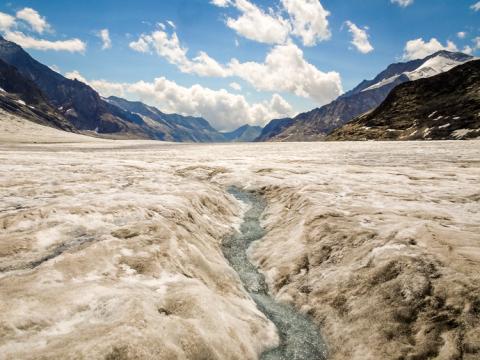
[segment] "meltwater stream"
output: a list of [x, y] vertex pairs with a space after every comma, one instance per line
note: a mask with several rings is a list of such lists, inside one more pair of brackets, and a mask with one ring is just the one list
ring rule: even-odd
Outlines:
[[265, 233], [260, 224], [260, 217], [264, 210], [266, 205], [262, 198], [254, 194], [232, 186], [228, 191], [239, 200], [248, 204], [250, 208], [246, 213], [239, 232], [224, 240], [222, 247], [225, 256], [239, 275], [245, 287], [260, 309], [277, 327], [280, 337], [280, 345], [276, 348], [263, 353], [260, 359], [269, 360], [307, 360], [326, 359], [326, 347], [317, 327], [309, 318], [301, 314], [289, 305], [278, 303], [268, 294], [268, 289], [264, 277], [248, 259], [247, 250], [251, 243], [262, 238]]

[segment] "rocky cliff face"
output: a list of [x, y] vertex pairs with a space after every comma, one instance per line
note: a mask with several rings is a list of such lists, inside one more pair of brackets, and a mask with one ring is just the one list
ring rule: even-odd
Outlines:
[[15, 67], [11, 66], [0, 60], [0, 108], [6, 111], [26, 118], [37, 123], [69, 131], [74, 131], [74, 127], [51, 105], [38, 87], [31, 81], [22, 76]]
[[377, 109], [352, 121], [332, 133], [327, 139], [331, 140], [420, 140], [463, 139], [475, 138], [480, 136], [480, 60], [475, 60], [433, 77], [410, 82], [398, 86]]
[[329, 104], [306, 113], [302, 113], [290, 121], [290, 124], [280, 131], [264, 137], [261, 141], [312, 141], [323, 140], [326, 135], [356, 117], [375, 108], [382, 103], [390, 92], [397, 86], [408, 81], [432, 76], [441, 73], [472, 59], [470, 55], [441, 51], [425, 58], [404, 63], [392, 64], [383, 71], [372, 80], [360, 83], [357, 87], [343, 95], [336, 100]]
[[67, 79], [34, 59], [19, 46], [0, 37], [0, 59], [17, 69], [22, 76], [31, 81], [40, 89], [47, 99], [69, 122], [75, 129], [94, 131], [100, 134], [107, 134], [118, 133], [125, 137], [142, 138], [148, 138], [147, 134], [137, 125], [143, 121], [137, 117], [132, 122], [132, 116], [119, 109], [111, 109], [108, 103], [104, 102], [96, 91], [89, 86], [79, 81]]

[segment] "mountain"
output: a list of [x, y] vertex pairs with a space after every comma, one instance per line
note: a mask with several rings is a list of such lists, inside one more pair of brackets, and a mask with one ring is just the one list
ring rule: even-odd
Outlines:
[[74, 131], [74, 127], [49, 103], [40, 89], [32, 82], [19, 73], [16, 68], [0, 60], [0, 108], [9, 112], [28, 119], [39, 124], [49, 126], [63, 130], [70, 131]]
[[94, 131], [100, 134], [121, 134], [122, 137], [143, 138], [149, 137], [139, 126], [143, 121], [137, 116], [129, 114], [118, 108], [114, 108], [109, 104], [101, 99], [97, 92], [87, 85], [79, 81], [67, 79], [34, 59], [19, 46], [0, 37], [0, 59], [14, 67], [27, 79], [35, 83], [54, 107], [77, 129]]
[[[131, 102], [118, 98], [103, 99], [92, 87], [77, 80], [68, 79], [44, 65], [34, 59], [18, 45], [5, 39], [0, 36], [0, 60], [5, 63], [15, 68], [22, 78], [38, 89], [31, 93], [38, 98], [43, 97], [42, 103], [50, 103], [50, 111], [63, 120], [63, 124], [56, 124], [66, 130], [77, 130], [91, 134], [119, 138], [151, 139], [184, 142], [221, 142], [225, 141], [223, 134], [214, 129], [205, 119], [174, 114], [165, 114], [155, 108], [146, 105], [140, 102]], [[26, 112], [30, 111], [25, 107]]]
[[167, 141], [186, 142], [224, 142], [225, 140], [222, 134], [211, 126], [207, 120], [199, 117], [184, 116], [176, 114], [167, 114], [162, 112], [156, 108], [137, 101], [137, 102], [130, 101], [117, 97], [112, 96], [105, 100], [109, 103], [129, 112], [140, 116], [145, 123], [155, 132], [157, 137], [161, 140]]
[[281, 119], [276, 119], [269, 122], [262, 130], [259, 136], [254, 140], [258, 142], [267, 141], [274, 138], [281, 133], [287, 128], [294, 124], [294, 120], [290, 118], [285, 118]]
[[328, 136], [327, 140], [418, 140], [467, 139], [480, 137], [480, 60], [474, 60], [458, 66], [447, 72], [431, 77], [405, 83], [395, 88], [381, 105], [374, 110], [348, 123]]
[[247, 125], [242, 126], [235, 130], [231, 132], [223, 133], [225, 140], [231, 142], [252, 142], [259, 137], [262, 131], [262, 128], [258, 126], [252, 126], [247, 124]]
[[286, 127], [279, 133], [274, 133], [270, 136], [265, 136], [262, 141], [314, 141], [324, 139], [326, 135], [356, 117], [375, 108], [383, 102], [387, 96], [396, 86], [409, 81], [434, 76], [473, 59], [470, 55], [445, 51], [440, 51], [423, 59], [402, 63], [393, 64], [389, 66], [372, 80], [362, 82], [357, 87], [341, 96], [330, 104], [299, 115], [292, 119], [291, 125]]

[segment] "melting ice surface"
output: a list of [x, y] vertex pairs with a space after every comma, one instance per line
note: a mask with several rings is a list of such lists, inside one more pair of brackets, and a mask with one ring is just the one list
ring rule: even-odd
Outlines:
[[228, 191], [239, 200], [249, 204], [249, 209], [245, 215], [239, 232], [224, 240], [223, 245], [223, 251], [232, 266], [238, 273], [245, 287], [260, 309], [276, 326], [279, 332], [281, 342], [279, 346], [262, 354], [261, 359], [268, 360], [303, 360], [326, 359], [326, 347], [317, 327], [309, 318], [299, 313], [290, 305], [278, 303], [268, 294], [268, 289], [264, 277], [250, 261], [247, 256], [247, 250], [252, 242], [261, 239], [264, 235], [264, 230], [260, 224], [260, 217], [264, 210], [266, 205], [262, 198], [254, 194], [232, 186]]

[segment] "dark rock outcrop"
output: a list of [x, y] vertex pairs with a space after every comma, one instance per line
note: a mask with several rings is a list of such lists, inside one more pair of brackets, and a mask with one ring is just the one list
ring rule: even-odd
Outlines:
[[475, 60], [459, 66], [447, 72], [429, 78], [421, 79], [403, 84], [394, 89], [383, 103], [376, 109], [348, 123], [328, 136], [328, 140], [445, 140], [468, 139], [480, 137], [480, 60]]
[[36, 84], [19, 73], [16, 68], [0, 60], [0, 94], [0, 108], [9, 112], [26, 118], [34, 122], [44, 125], [68, 131], [74, 131], [74, 127], [50, 104], [42, 92], [36, 85]]

